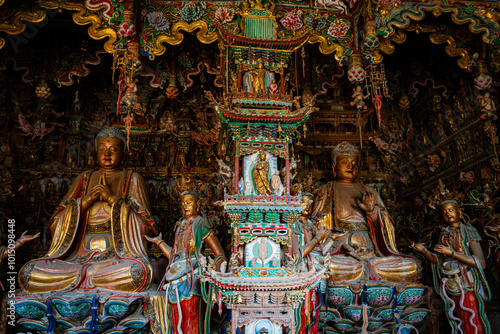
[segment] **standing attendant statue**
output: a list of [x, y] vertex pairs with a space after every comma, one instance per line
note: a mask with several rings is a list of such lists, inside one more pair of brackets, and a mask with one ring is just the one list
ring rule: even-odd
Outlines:
[[[331, 230], [323, 227], [319, 228], [316, 223], [310, 219], [312, 211], [314, 195], [309, 193], [302, 193], [303, 208], [300, 216], [295, 222], [292, 234], [292, 249], [294, 254], [299, 262], [305, 261], [309, 271], [313, 267], [317, 270], [321, 270], [324, 266], [324, 261], [321, 243], [326, 240], [331, 234]], [[298, 334], [313, 333], [317, 333], [317, 322], [307, 330], [312, 321], [310, 316], [315, 307], [313, 300], [319, 300], [319, 296], [313, 299], [312, 296], [316, 293], [314, 289], [307, 293], [308, 302], [303, 302], [300, 314], [301, 319], [296, 322], [301, 324], [297, 331]], [[319, 310], [315, 316], [318, 320]]]
[[145, 236], [150, 242], [157, 244], [165, 256], [170, 260], [160, 289], [166, 290], [168, 300], [165, 312], [168, 312], [167, 318], [172, 322], [166, 326], [168, 333], [181, 334], [194, 334], [203, 333], [200, 324], [200, 314], [204, 314], [202, 310], [201, 286], [200, 282], [201, 268], [199, 263], [204, 244], [208, 245], [214, 254], [216, 270], [225, 272], [227, 263], [222, 247], [214, 232], [214, 226], [204, 215], [200, 214], [200, 201], [197, 193], [192, 191], [185, 191], [180, 194], [183, 217], [175, 226], [175, 242], [172, 248], [161, 239], [161, 233], [158, 237], [152, 238]]
[[453, 200], [448, 200], [441, 203], [441, 209], [444, 221], [448, 224], [441, 232], [438, 243], [433, 250], [437, 253], [430, 252], [421, 244], [413, 244], [412, 247], [423, 254], [432, 264], [435, 289], [441, 296], [445, 304], [446, 313], [452, 329], [452, 333], [478, 334], [491, 333], [491, 328], [485, 310], [485, 301], [490, 301], [491, 293], [483, 271], [485, 267], [485, 261], [480, 243], [481, 238], [477, 230], [468, 223], [461, 222], [462, 215], [458, 203]]

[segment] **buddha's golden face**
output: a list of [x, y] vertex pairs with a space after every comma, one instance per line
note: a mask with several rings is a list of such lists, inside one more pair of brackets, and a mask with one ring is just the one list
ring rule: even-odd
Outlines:
[[442, 211], [443, 218], [450, 226], [457, 225], [460, 223], [460, 210], [456, 204], [454, 203], [448, 203], [443, 205], [441, 209]]
[[181, 197], [181, 206], [184, 217], [188, 220], [189, 220], [198, 216], [199, 212], [199, 206], [195, 196], [190, 194]]
[[359, 163], [359, 159], [357, 155], [338, 155], [336, 159], [337, 164], [333, 164], [333, 168], [335, 173], [338, 180], [342, 181], [353, 182], [357, 177], [359, 172], [359, 168], [358, 163]]
[[124, 144], [122, 140], [117, 138], [99, 138], [97, 146], [97, 162], [101, 168], [115, 168], [119, 167], [122, 163], [124, 158]]

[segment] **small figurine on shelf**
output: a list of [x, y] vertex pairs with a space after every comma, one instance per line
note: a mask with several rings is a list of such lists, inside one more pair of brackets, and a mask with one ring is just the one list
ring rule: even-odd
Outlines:
[[278, 196], [282, 196], [284, 191], [284, 187], [279, 174], [279, 171], [275, 171], [274, 175], [271, 178], [271, 186], [274, 194]]
[[497, 117], [495, 114], [496, 110], [496, 106], [494, 101], [489, 92], [485, 92], [484, 96], [478, 95], [480, 96], [477, 96], [481, 110], [484, 113], [481, 116], [482, 119], [491, 118], [496, 121]]
[[269, 184], [269, 180], [268, 176], [269, 172], [269, 163], [266, 159], [266, 153], [262, 153], [258, 155], [258, 160], [255, 164], [252, 170], [252, 174], [256, 189], [258, 195], [273, 195]]
[[364, 101], [364, 99], [368, 98], [370, 95], [369, 91], [365, 96], [363, 93], [363, 88], [360, 86], [358, 86], [354, 89], [353, 90], [354, 92], [352, 96], [355, 99], [350, 103], [351, 105], [352, 106], [356, 106], [357, 109], [367, 109], [367, 107]]
[[95, 162], [94, 158], [92, 154], [89, 154], [86, 159], [86, 165], [89, 166], [94, 166]]
[[481, 246], [481, 238], [477, 230], [469, 223], [462, 222], [462, 214], [457, 201], [453, 200], [446, 200], [441, 203], [441, 210], [444, 221], [449, 225], [442, 229], [438, 243], [434, 249], [435, 253], [429, 252], [423, 244], [412, 244], [413, 248], [423, 254], [432, 264], [435, 288], [443, 299], [448, 319], [454, 333], [491, 333], [491, 328], [485, 310], [485, 302], [491, 298], [491, 293], [483, 271], [486, 265]]
[[246, 188], [245, 183], [242, 177], [241, 177], [238, 183], [238, 192], [241, 194], [243, 194]]
[[125, 80], [126, 89], [125, 90], [124, 96], [122, 97], [120, 102], [130, 108], [140, 109], [142, 105], [138, 102], [137, 91], [138, 91], [136, 83], [137, 79], [134, 80], [133, 78], [129, 77], [128, 76]]
[[150, 150], [147, 150], [145, 156], [145, 163], [146, 167], [153, 167], [155, 165], [154, 156], [154, 152], [151, 148]]
[[165, 311], [170, 313], [171, 317], [163, 315], [165, 319], [172, 319], [172, 324], [165, 324], [166, 328], [172, 328], [173, 333], [201, 333], [200, 318], [201, 289], [199, 275], [202, 269], [199, 264], [202, 253], [203, 244], [208, 244], [215, 256], [214, 263], [218, 271], [225, 272], [227, 263], [223, 249], [215, 235], [213, 223], [200, 213], [200, 202], [198, 193], [191, 191], [183, 191], [181, 195], [181, 203], [183, 218], [175, 225], [175, 243], [171, 248], [162, 240], [161, 233], [158, 237], [152, 238], [145, 236], [150, 242], [155, 243], [169, 260], [168, 266], [162, 283], [161, 288], [167, 291], [168, 305]]
[[231, 75], [231, 88], [233, 92], [237, 92], [238, 90], [238, 80], [237, 75], [234, 71]]
[[177, 165], [182, 167], [186, 166], [186, 164], [185, 153], [183, 149], [180, 149], [178, 153], [178, 160]]
[[277, 86], [276, 81], [274, 78], [268, 88], [269, 95], [270, 94], [274, 94], [272, 95], [278, 94], [278, 84]]
[[252, 86], [255, 94], [256, 93], [263, 93], [266, 91], [265, 87], [266, 69], [265, 69], [261, 58], [259, 61], [259, 63], [257, 68], [254, 72], [253, 80], [252, 81]]

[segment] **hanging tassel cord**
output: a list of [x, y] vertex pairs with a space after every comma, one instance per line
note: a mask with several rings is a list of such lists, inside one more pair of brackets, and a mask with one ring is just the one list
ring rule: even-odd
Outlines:
[[368, 334], [367, 328], [368, 326], [368, 314], [367, 295], [367, 288], [366, 283], [363, 287], [362, 296], [362, 320], [363, 318], [362, 329], [361, 334]]
[[[314, 325], [319, 322], [319, 320], [316, 316], [316, 314], [322, 306], [323, 304], [323, 297], [321, 292], [320, 285], [318, 285], [317, 290], [317, 294], [319, 297], [320, 301], [318, 305], [313, 309], [312, 317], [312, 321], [307, 328], [306, 333], [311, 333], [311, 330]], [[326, 328], [326, 323], [325, 326]]]
[[47, 317], [48, 321], [47, 330], [47, 334], [54, 334], [54, 332], [56, 324], [53, 308], [51, 302], [51, 298], [49, 297], [46, 302], [47, 308]]
[[166, 296], [165, 299], [165, 316], [164, 320], [165, 326], [167, 330], [170, 328], [168, 319], [169, 319], [168, 315], [169, 305], [169, 295], [170, 289], [174, 290], [177, 303], [176, 304], [178, 312], [179, 317], [177, 327], [178, 334], [183, 334], [181, 327], [182, 319], [182, 315], [181, 302], [177, 285], [189, 279], [186, 275], [184, 277], [165, 283]]
[[92, 301], [91, 313], [92, 317], [90, 328], [90, 330], [91, 334], [97, 334], [98, 332], [97, 324], [98, 320], [98, 300], [96, 296], [94, 294]]
[[123, 91], [122, 84], [123, 80], [123, 76], [120, 76], [118, 87], [119, 93], [118, 97], [117, 104], [116, 116], [118, 117], [120, 108], [122, 95]]
[[446, 278], [442, 280], [442, 296], [449, 302], [451, 306], [449, 310], [448, 311], [448, 317], [452, 320], [456, 322], [457, 324], [458, 329], [461, 334], [465, 334], [464, 333], [462, 329], [462, 323], [461, 319], [456, 317], [452, 314], [455, 309], [455, 302], [450, 298], [446, 292], [446, 288], [445, 287], [448, 280], [448, 278]]

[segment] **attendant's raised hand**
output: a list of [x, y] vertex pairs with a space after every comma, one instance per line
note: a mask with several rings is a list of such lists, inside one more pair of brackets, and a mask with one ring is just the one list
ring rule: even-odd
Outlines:
[[152, 243], [156, 244], [157, 245], [161, 244], [163, 241], [161, 232], [158, 236], [154, 237], [153, 238], [148, 236], [149, 235], [144, 235], [145, 239]]

